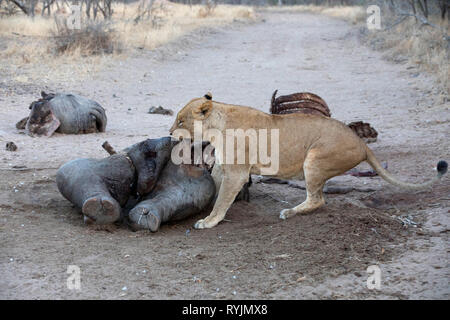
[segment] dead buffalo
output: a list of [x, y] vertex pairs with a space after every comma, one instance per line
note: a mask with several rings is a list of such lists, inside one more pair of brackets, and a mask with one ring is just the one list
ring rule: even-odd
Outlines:
[[98, 224], [113, 223], [121, 217], [121, 209], [127, 202], [132, 194], [136, 193], [140, 195], [148, 194], [155, 186], [161, 171], [169, 159], [172, 145], [170, 137], [157, 139], [149, 139], [133, 145], [122, 152], [115, 154], [103, 159], [76, 159], [65, 164], [57, 171], [56, 180], [59, 191], [67, 199], [81, 209], [84, 216], [85, 222], [94, 222]]
[[104, 132], [106, 128], [107, 118], [104, 109], [97, 102], [75, 94], [48, 94], [41, 92], [42, 98], [30, 104], [31, 109], [29, 117], [23, 119], [16, 124], [17, 129], [26, 129], [27, 134], [31, 136], [51, 136], [55, 131], [60, 133], [71, 134], [76, 134], [100, 132]]

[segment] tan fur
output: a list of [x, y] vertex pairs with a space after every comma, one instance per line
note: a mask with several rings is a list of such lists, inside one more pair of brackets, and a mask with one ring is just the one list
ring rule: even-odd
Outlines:
[[[186, 129], [194, 136], [194, 120], [202, 121], [203, 130], [214, 128], [219, 130], [225, 135], [225, 129], [270, 129], [274, 128], [279, 129], [279, 170], [275, 177], [286, 179], [306, 179], [307, 198], [304, 202], [294, 208], [281, 210], [280, 218], [285, 219], [298, 213], [303, 214], [318, 208], [324, 204], [322, 189], [328, 179], [341, 174], [354, 167], [366, 159], [384, 179], [399, 186], [407, 188], [425, 187], [434, 181], [418, 186], [401, 182], [392, 177], [380, 164], [366, 145], [351, 129], [344, 124], [334, 119], [318, 115], [301, 114], [271, 115], [249, 107], [226, 104], [210, 100], [206, 97], [193, 99], [178, 113], [175, 122], [170, 130], [171, 134], [177, 129]], [[248, 164], [238, 165], [224, 164], [220, 166], [216, 164], [213, 169], [212, 175], [216, 183], [218, 194], [216, 202], [210, 215], [196, 223], [195, 227], [199, 229], [215, 227], [224, 217], [227, 211], [244, 184], [248, 181], [249, 174], [260, 174], [264, 165], [258, 163], [253, 165]], [[218, 150], [221, 146], [212, 141], [212, 145]], [[269, 140], [268, 153], [271, 154]], [[248, 153], [248, 144], [246, 151]]]

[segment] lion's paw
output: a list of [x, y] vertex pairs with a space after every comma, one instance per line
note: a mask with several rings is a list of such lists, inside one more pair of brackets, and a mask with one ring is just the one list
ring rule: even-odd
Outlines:
[[205, 219], [202, 219], [198, 221], [194, 224], [194, 228], [197, 229], [203, 229], [207, 228], [205, 224]]
[[281, 210], [279, 218], [285, 220], [288, 218], [292, 215], [292, 209], [284, 209], [282, 210]]

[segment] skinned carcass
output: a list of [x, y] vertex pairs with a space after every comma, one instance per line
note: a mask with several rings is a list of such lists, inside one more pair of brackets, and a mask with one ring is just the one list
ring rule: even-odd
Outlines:
[[[297, 93], [276, 97], [278, 90], [275, 90], [272, 96], [270, 112], [272, 114], [281, 114], [298, 113], [322, 115], [322, 116], [331, 117], [331, 113], [329, 107], [323, 99], [315, 94], [307, 92]], [[375, 142], [377, 140], [378, 132], [368, 123], [361, 121], [357, 121], [349, 124], [348, 125], [355, 133], [367, 143]]]

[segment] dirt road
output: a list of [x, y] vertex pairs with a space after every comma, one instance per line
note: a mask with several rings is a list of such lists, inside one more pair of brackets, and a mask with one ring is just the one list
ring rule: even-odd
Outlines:
[[[305, 197], [305, 191], [287, 186], [257, 183], [251, 187], [251, 202], [236, 202], [227, 214], [227, 220], [211, 230], [193, 231], [192, 225], [202, 214], [177, 224], [163, 226], [158, 233], [132, 232], [124, 227], [113, 227], [103, 230], [83, 225], [81, 216], [58, 192], [55, 182], [56, 168], [68, 160], [79, 157], [105, 157], [101, 144], [106, 139], [118, 150], [143, 139], [166, 136], [175, 116], [147, 115], [148, 107], [161, 105], [177, 111], [192, 98], [211, 91], [215, 100], [230, 103], [248, 105], [267, 111], [272, 93], [276, 88], [282, 94], [309, 90], [323, 97], [330, 107], [333, 117], [345, 122], [357, 120], [369, 121], [379, 132], [379, 140], [371, 146], [380, 160], [388, 161], [389, 169], [404, 181], [422, 181], [434, 175], [433, 168], [439, 159], [450, 160], [448, 132], [450, 110], [435, 98], [432, 78], [407, 64], [394, 64], [384, 61], [381, 53], [374, 52], [358, 42], [358, 30], [344, 22], [316, 15], [262, 13], [263, 22], [233, 26], [224, 30], [209, 30], [183, 39], [153, 52], [136, 55], [83, 79], [68, 73], [66, 81], [56, 83], [45, 73], [41, 82], [23, 85], [11, 79], [0, 79], [0, 176], [0, 298], [60, 299], [199, 298], [265, 298], [293, 299], [330, 298], [450, 298], [448, 255], [449, 205], [449, 181], [447, 176], [432, 190], [414, 193], [398, 190], [378, 178], [337, 177], [329, 185], [353, 186], [357, 189], [371, 187], [376, 191], [327, 195], [327, 205], [314, 213], [283, 221], [278, 218], [280, 209], [299, 204]], [[14, 124], [29, 112], [28, 106], [42, 89], [79, 93], [99, 101], [108, 111], [107, 133], [73, 136], [57, 134], [50, 138], [34, 138], [18, 133]], [[81, 290], [68, 290], [67, 285], [67, 267], [75, 264], [81, 268]], [[366, 284], [369, 265], [379, 265], [381, 272], [381, 290], [369, 290]], [[13, 141], [20, 147], [17, 152], [4, 151], [5, 141]]]

